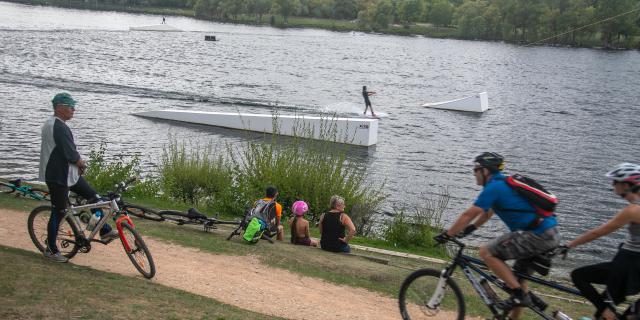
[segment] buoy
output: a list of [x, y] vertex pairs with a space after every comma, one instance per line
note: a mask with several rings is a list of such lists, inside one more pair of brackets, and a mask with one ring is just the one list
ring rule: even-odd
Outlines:
[[217, 41], [216, 36], [206, 35], [205, 36], [205, 41]]

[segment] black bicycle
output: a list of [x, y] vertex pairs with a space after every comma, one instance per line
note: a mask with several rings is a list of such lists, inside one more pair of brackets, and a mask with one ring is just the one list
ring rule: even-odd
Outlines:
[[[508, 296], [508, 289], [505, 283], [489, 272], [483, 261], [463, 254], [465, 245], [455, 238], [447, 237], [446, 242], [457, 245], [457, 251], [451, 261], [443, 270], [427, 269], [421, 269], [414, 272], [405, 279], [401, 287], [399, 295], [399, 305], [402, 318], [406, 320], [424, 319], [435, 317], [440, 312], [442, 307], [455, 313], [455, 318], [461, 320], [465, 318], [465, 310], [464, 295], [452, 277], [455, 269], [459, 267], [463, 272], [465, 276], [492, 314], [494, 319], [508, 319], [509, 312], [514, 308], [504, 301], [493, 288], [498, 288], [503, 296]], [[532, 275], [534, 271], [544, 275], [548, 274], [551, 257], [555, 254], [554, 250], [540, 256], [517, 263], [514, 267], [514, 273], [518, 278], [579, 297], [583, 297], [579, 291], [556, 282], [546, 280]], [[571, 319], [565, 315], [557, 311], [552, 314], [544, 313], [548, 305], [530, 290], [532, 305], [526, 306], [543, 319]]]
[[166, 210], [158, 211], [157, 213], [163, 220], [175, 223], [178, 225], [202, 225], [205, 232], [209, 232], [213, 229], [217, 229], [217, 225], [225, 224], [226, 225], [238, 225], [242, 222], [237, 220], [232, 221], [228, 220], [221, 220], [216, 217], [208, 217], [194, 208], [189, 208], [186, 212], [173, 210]]

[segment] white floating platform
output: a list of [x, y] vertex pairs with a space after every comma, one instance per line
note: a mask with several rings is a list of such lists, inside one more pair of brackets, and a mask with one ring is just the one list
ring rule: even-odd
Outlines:
[[295, 135], [307, 138], [330, 140], [341, 143], [364, 146], [369, 146], [377, 144], [378, 119], [370, 118], [347, 118], [289, 115], [252, 114], [173, 110], [160, 110], [135, 113], [137, 116], [185, 122], [266, 133], [274, 133], [274, 125], [277, 129], [277, 134], [291, 136]]
[[130, 27], [129, 30], [132, 31], [150, 31], [171, 32], [182, 32], [183, 30], [177, 28], [166, 24], [161, 24], [157, 25], [144, 26], [134, 27]]
[[457, 111], [478, 112], [483, 112], [489, 109], [488, 100], [488, 96], [486, 92], [483, 92], [476, 95], [464, 98], [448, 101], [432, 103], [426, 103], [421, 106], [425, 107], [429, 107], [433, 108], [453, 110]]

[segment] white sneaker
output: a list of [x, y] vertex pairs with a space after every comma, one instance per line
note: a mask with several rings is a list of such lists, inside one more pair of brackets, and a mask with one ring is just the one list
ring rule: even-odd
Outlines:
[[68, 262], [69, 259], [61, 254], [60, 252], [54, 253], [56, 254], [51, 253], [49, 249], [46, 249], [43, 253], [45, 257], [53, 261], [57, 262], [64, 263]]
[[111, 241], [116, 239], [119, 238], [119, 234], [117, 230], [113, 229], [111, 231], [103, 235], [101, 235], [101, 240], [104, 241]]

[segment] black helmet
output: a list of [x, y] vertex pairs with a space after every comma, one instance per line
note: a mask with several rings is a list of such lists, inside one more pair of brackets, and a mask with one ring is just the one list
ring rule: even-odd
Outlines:
[[479, 167], [483, 167], [488, 169], [492, 172], [504, 170], [504, 157], [497, 153], [493, 152], [484, 152], [474, 158], [474, 164]]

